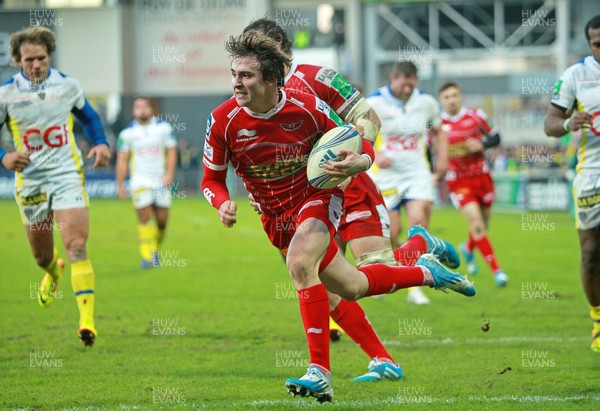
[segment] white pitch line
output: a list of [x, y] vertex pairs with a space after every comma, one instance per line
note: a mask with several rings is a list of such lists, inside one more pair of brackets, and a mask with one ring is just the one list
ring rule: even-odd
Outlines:
[[430, 344], [442, 345], [449, 344], [479, 344], [483, 343], [496, 344], [502, 344], [518, 342], [546, 342], [555, 343], [578, 342], [591, 340], [590, 338], [584, 337], [570, 337], [566, 338], [556, 337], [535, 337], [513, 336], [508, 337], [490, 338], [468, 338], [463, 340], [451, 339], [453, 338], [435, 339], [436, 338], [401, 341], [397, 340], [387, 340], [383, 341], [384, 345], [395, 346], [425, 345]]
[[[577, 401], [591, 401], [600, 402], [600, 394], [590, 395], [557, 396], [545, 395], [529, 395], [521, 396], [517, 395], [495, 396], [469, 396], [465, 398], [443, 398], [416, 394], [414, 395], [401, 395], [384, 399], [340, 401], [336, 399], [328, 404], [328, 408], [339, 408], [358, 407], [362, 409], [372, 409], [376, 406], [402, 404], [429, 404], [433, 403], [446, 404], [464, 404], [498, 402], [539, 404], [552, 403], [563, 403]], [[175, 406], [179, 409], [189, 409], [193, 410], [204, 409], [244, 409], [274, 407], [286, 409], [296, 408], [301, 409], [317, 407], [323, 407], [312, 398], [303, 399], [266, 400], [257, 400], [250, 402], [224, 405], [196, 404], [185, 401], [177, 402], [153, 403], [153, 410], [168, 410]], [[116, 409], [113, 405], [109, 408], [95, 407], [74, 407], [64, 408], [63, 411], [102, 411], [110, 409], [125, 410], [145, 410], [148, 406], [120, 405]], [[26, 409], [15, 409], [19, 411]]]

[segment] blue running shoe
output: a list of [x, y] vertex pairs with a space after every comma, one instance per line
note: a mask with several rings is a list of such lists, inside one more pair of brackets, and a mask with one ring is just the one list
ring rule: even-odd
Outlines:
[[434, 282], [430, 287], [444, 291], [447, 288], [469, 297], [476, 295], [476, 290], [472, 282], [469, 281], [466, 277], [448, 270], [441, 264], [433, 254], [423, 254], [416, 263], [416, 267], [420, 265], [428, 268], [432, 275]]
[[139, 269], [145, 270], [153, 267], [153, 265], [152, 261], [144, 260], [142, 260], [139, 265]]
[[353, 382], [377, 382], [383, 379], [387, 379], [393, 381], [405, 379], [401, 367], [399, 364], [394, 364], [387, 362], [381, 361], [377, 358], [374, 358], [368, 365], [369, 372], [361, 376], [354, 378]]
[[316, 398], [319, 403], [327, 401], [332, 401], [333, 395], [332, 379], [324, 374], [319, 367], [312, 365], [309, 366], [305, 375], [299, 379], [288, 379], [285, 384], [286, 387], [293, 396], [299, 395], [303, 397], [307, 397], [312, 396]]
[[460, 266], [460, 258], [454, 246], [446, 241], [436, 237], [427, 231], [423, 226], [415, 225], [408, 230], [408, 239], [416, 235], [418, 235], [425, 239], [428, 245], [427, 253], [430, 253], [434, 255], [444, 264], [450, 268], [455, 269]]
[[494, 273], [495, 281], [495, 283], [497, 287], [503, 287], [507, 285], [509, 277], [500, 269]]
[[473, 252], [468, 250], [466, 246], [466, 243], [461, 243], [460, 245], [460, 249], [463, 256], [467, 265], [467, 270], [468, 274], [472, 275], [476, 275], [478, 271], [478, 267], [475, 260]]

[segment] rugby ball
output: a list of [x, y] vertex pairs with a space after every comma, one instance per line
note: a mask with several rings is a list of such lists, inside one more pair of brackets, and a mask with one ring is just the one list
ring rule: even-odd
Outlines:
[[349, 149], [359, 153], [361, 152], [362, 145], [361, 136], [353, 126], [346, 125], [334, 128], [325, 133], [317, 142], [312, 149], [307, 162], [307, 176], [310, 184], [315, 187], [321, 189], [328, 189], [333, 188], [342, 183], [344, 179], [326, 174], [323, 168], [323, 164], [329, 161], [335, 162], [343, 160], [337, 155], [341, 149]]

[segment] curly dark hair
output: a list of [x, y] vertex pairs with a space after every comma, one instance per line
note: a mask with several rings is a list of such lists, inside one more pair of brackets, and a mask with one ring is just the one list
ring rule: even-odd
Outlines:
[[243, 33], [250, 31], [257, 31], [262, 33], [276, 42], [280, 45], [282, 51], [287, 54], [291, 55], [292, 42], [290, 40], [285, 30], [273, 20], [266, 18], [261, 18], [252, 22], [244, 28]]
[[226, 50], [232, 59], [247, 57], [255, 57], [259, 64], [259, 70], [264, 81], [268, 81], [277, 80], [279, 85], [283, 86], [285, 74], [285, 67], [291, 65], [291, 59], [288, 55], [278, 48], [277, 44], [273, 39], [258, 31], [251, 30], [237, 37], [231, 36], [226, 43]]

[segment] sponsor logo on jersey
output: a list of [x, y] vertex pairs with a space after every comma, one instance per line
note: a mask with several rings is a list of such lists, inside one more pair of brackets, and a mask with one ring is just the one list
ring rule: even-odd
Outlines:
[[563, 82], [564, 81], [559, 79], [559, 80], [556, 81], [553, 88], [552, 99], [558, 99], [560, 94], [560, 90]]
[[207, 120], [206, 131], [205, 136], [206, 140], [208, 140], [210, 136], [211, 129], [215, 121], [213, 116], [211, 112]]
[[249, 177], [259, 178], [269, 180], [282, 178], [293, 174], [306, 167], [308, 159], [308, 155], [300, 155], [295, 157], [272, 163], [260, 164], [254, 164], [248, 165], [247, 171]]
[[288, 131], [289, 132], [294, 131], [298, 129], [302, 126], [303, 122], [303, 120], [300, 121], [295, 123], [285, 124], [280, 124], [280, 126], [284, 131]]
[[321, 68], [318, 72], [316, 78], [316, 80], [327, 85], [330, 85], [333, 78], [335, 77], [336, 73], [334, 70], [327, 68]]
[[245, 136], [251, 137], [256, 136], [257, 133], [256, 130], [252, 130], [242, 129], [238, 131], [237, 134], [238, 137]]
[[48, 201], [46, 192], [30, 196], [21, 198], [21, 204], [24, 206], [28, 206], [35, 205], [46, 202]]
[[204, 148], [204, 154], [209, 160], [213, 161], [213, 148], [205, 139]]
[[352, 95], [354, 88], [345, 78], [338, 74], [331, 80], [331, 85], [344, 99], [348, 99]]

